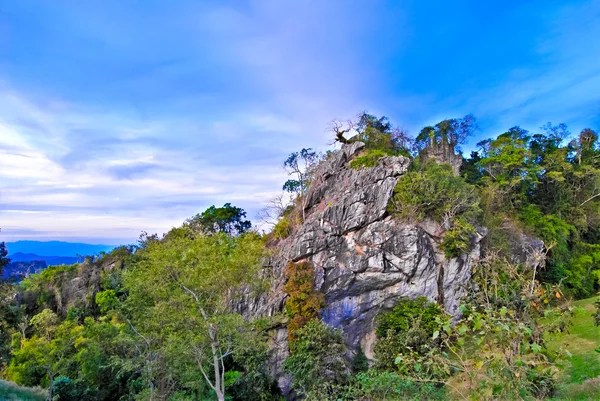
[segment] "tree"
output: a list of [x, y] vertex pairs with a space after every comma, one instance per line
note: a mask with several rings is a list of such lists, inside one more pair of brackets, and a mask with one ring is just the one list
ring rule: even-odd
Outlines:
[[4, 265], [5, 267], [9, 262], [10, 264], [10, 259], [7, 257], [8, 253], [8, 251], [6, 247], [5, 242], [1, 242], [0, 245], [0, 278], [2, 275]]
[[412, 145], [412, 140], [406, 130], [392, 126], [388, 118], [384, 116], [379, 118], [366, 112], [359, 114], [358, 121], [354, 124], [357, 134], [354, 139], [359, 141], [364, 142], [367, 150], [380, 150], [392, 155], [399, 154], [409, 156], [409, 152]]
[[144, 251], [137, 266], [126, 274], [125, 286], [130, 295], [127, 301], [136, 310], [131, 319], [132, 325], [145, 339], [151, 335], [160, 338], [165, 347], [175, 350], [181, 355], [180, 362], [199, 370], [203, 379], [215, 393], [219, 401], [225, 400], [225, 360], [228, 356], [239, 352], [250, 332], [241, 316], [232, 310], [235, 300], [247, 290], [250, 283], [256, 283], [264, 244], [258, 235], [249, 233], [234, 237], [218, 231], [212, 235], [201, 235], [190, 238], [187, 227], [171, 230], [163, 240], [150, 243]]
[[418, 151], [422, 151], [428, 147], [435, 146], [440, 146], [444, 144], [448, 145], [451, 152], [455, 152], [457, 146], [464, 144], [467, 138], [471, 136], [478, 127], [476, 119], [471, 113], [462, 118], [447, 119], [440, 122], [434, 126], [428, 126], [423, 128], [415, 139], [415, 145]]
[[274, 226], [279, 222], [282, 217], [292, 210], [294, 205], [290, 202], [290, 198], [289, 194], [282, 193], [268, 200], [267, 205], [262, 209], [258, 212], [257, 218], [262, 222], [269, 225]]
[[290, 350], [290, 355], [285, 361], [283, 367], [285, 372], [291, 375], [293, 387], [306, 395], [308, 400], [324, 400], [335, 394], [336, 386], [343, 385], [347, 378], [347, 369], [345, 365], [345, 349], [341, 332], [328, 326], [320, 320], [316, 319], [311, 321], [305, 326], [297, 330], [297, 339], [289, 344]]
[[67, 320], [58, 325], [58, 317], [51, 311], [46, 309], [31, 319], [31, 323], [38, 333], [29, 339], [23, 339], [20, 349], [14, 351], [13, 358], [7, 370], [7, 376], [19, 384], [24, 385], [38, 385], [40, 376], [46, 376], [43, 382], [49, 387], [49, 399], [53, 400], [53, 381], [66, 369], [70, 357], [76, 353], [75, 344], [83, 342], [83, 327], [71, 321]]
[[414, 169], [400, 177], [394, 191], [394, 195], [389, 206], [389, 210], [405, 220], [420, 221], [427, 217], [437, 220], [446, 229], [450, 229], [456, 217], [463, 216], [468, 220], [474, 220], [480, 211], [475, 187], [465, 182], [463, 178], [454, 176], [452, 169], [449, 165], [445, 164], [440, 165], [434, 162], [429, 162], [423, 166], [415, 165]]
[[304, 148], [299, 152], [294, 152], [290, 154], [284, 163], [284, 169], [287, 171], [288, 175], [295, 175], [297, 179], [291, 179], [286, 181], [283, 186], [283, 190], [303, 196], [308, 188], [311, 169], [313, 169], [319, 158], [318, 154], [310, 148]]
[[361, 346], [359, 346], [356, 353], [351, 362], [351, 371], [355, 374], [363, 372], [367, 372], [369, 368], [369, 362]]
[[252, 225], [249, 220], [244, 220], [246, 213], [243, 209], [233, 206], [229, 203], [225, 203], [223, 207], [218, 208], [213, 205], [207, 209], [201, 214], [199, 214], [187, 220], [186, 224], [197, 232], [206, 233], [210, 234], [220, 232], [231, 235], [239, 235], [249, 231]]

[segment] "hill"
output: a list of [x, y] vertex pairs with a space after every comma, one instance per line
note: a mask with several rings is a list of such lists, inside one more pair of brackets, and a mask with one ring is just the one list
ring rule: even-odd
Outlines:
[[29, 253], [37, 255], [45, 255], [66, 256], [75, 257], [78, 255], [91, 255], [102, 252], [108, 252], [116, 247], [113, 245], [91, 244], [66, 242], [62, 241], [39, 241], [21, 240], [23, 241], [7, 242], [6, 245], [9, 252], [9, 257], [13, 258], [13, 255], [20, 253], [28, 254]]

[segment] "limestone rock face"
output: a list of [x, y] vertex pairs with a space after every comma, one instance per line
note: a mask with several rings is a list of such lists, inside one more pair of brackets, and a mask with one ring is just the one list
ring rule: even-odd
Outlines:
[[[364, 144], [357, 142], [345, 146], [320, 164], [303, 204], [304, 223], [289, 237], [279, 242], [266, 270], [274, 278], [271, 291], [245, 305], [245, 313], [256, 315], [270, 315], [283, 311], [285, 300], [283, 269], [289, 261], [308, 261], [313, 264], [316, 274], [316, 288], [324, 293], [327, 305], [322, 312], [322, 319], [333, 327], [343, 329], [346, 345], [351, 352], [361, 345], [367, 356], [372, 357], [373, 352], [375, 316], [382, 311], [391, 310], [402, 297], [424, 296], [443, 305], [447, 312], [457, 315], [459, 302], [470, 279], [472, 262], [480, 256], [480, 240], [486, 235], [483, 228], [473, 239], [470, 252], [458, 258], [447, 259], [438, 246], [443, 229], [431, 220], [417, 225], [403, 223], [389, 215], [387, 208], [399, 177], [408, 170], [409, 159], [404, 157], [382, 157], [376, 167], [358, 170], [348, 167], [348, 162], [364, 148]], [[276, 369], [285, 358], [287, 350], [284, 327], [277, 336], [277, 358], [273, 365]]]

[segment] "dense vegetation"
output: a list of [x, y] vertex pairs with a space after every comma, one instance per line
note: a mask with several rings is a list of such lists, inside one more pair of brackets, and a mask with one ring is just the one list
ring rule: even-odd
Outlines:
[[[414, 141], [387, 120], [364, 113], [354, 123], [332, 125], [339, 142], [365, 142], [365, 150], [349, 163], [352, 169], [374, 168], [382, 157], [402, 156], [411, 158], [410, 170], [399, 179], [388, 212], [397, 218], [416, 224], [432, 221], [441, 228], [440, 247], [448, 258], [459, 257], [470, 249], [473, 236], [487, 228], [482, 257], [473, 268], [473, 285], [464, 299], [459, 320], [447, 315], [440, 306], [425, 298], [406, 299], [377, 318], [375, 358], [369, 361], [361, 348], [347, 350], [341, 330], [323, 324], [318, 313], [325, 305], [325, 296], [315, 289], [313, 266], [307, 262], [289, 263], [285, 270], [286, 313], [269, 319], [248, 320], [241, 314], [239, 300], [264, 292], [271, 284], [259, 267], [274, 245], [291, 235], [303, 223], [303, 204], [321, 156], [309, 148], [292, 154], [283, 164], [292, 177], [282, 188], [291, 194], [291, 202], [272, 202], [273, 232], [263, 235], [253, 232], [243, 210], [229, 204], [207, 209], [161, 237], [144, 233], [138, 243], [76, 265], [51, 267], [19, 284], [0, 284], [0, 376], [21, 385], [46, 387], [50, 398], [61, 400], [282, 400], [270, 367], [272, 327], [284, 323], [289, 327], [289, 355], [282, 368], [290, 377], [293, 390], [311, 400], [484, 399], [547, 399], [577, 394], [578, 399], [595, 399], [600, 393], [593, 379], [600, 374], [600, 360], [589, 344], [600, 325], [600, 308], [585, 300], [586, 311], [569, 306], [568, 300], [593, 297], [600, 289], [600, 145], [597, 133], [589, 128], [573, 137], [565, 125], [546, 125], [536, 134], [517, 127], [480, 143], [467, 159], [456, 152], [478, 126], [473, 116], [447, 120], [421, 130]], [[588, 347], [571, 354], [553, 344], [575, 334], [584, 326]], [[525, 246], [533, 237], [545, 241], [542, 251]], [[523, 248], [532, 264], [515, 261], [514, 253]], [[70, 284], [77, 278], [84, 296], [74, 296]], [[0, 269], [9, 262], [3, 243], [0, 247]], [[590, 367], [584, 378], [582, 365]]]

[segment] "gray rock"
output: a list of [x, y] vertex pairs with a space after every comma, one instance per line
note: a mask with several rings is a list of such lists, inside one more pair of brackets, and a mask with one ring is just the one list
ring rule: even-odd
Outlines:
[[[273, 281], [271, 292], [245, 305], [245, 313], [251, 315], [270, 315], [283, 311], [285, 299], [283, 270], [288, 262], [305, 260], [314, 264], [316, 287], [324, 293], [327, 305], [322, 311], [322, 319], [333, 327], [342, 329], [347, 347], [352, 353], [360, 344], [368, 357], [373, 357], [375, 316], [394, 307], [401, 298], [422, 296], [439, 303], [451, 314], [457, 314], [459, 303], [470, 280], [472, 264], [480, 255], [480, 241], [486, 235], [483, 228], [473, 239], [470, 253], [448, 260], [438, 246], [443, 229], [436, 222], [428, 221], [417, 224], [406, 224], [388, 215], [387, 208], [399, 177], [407, 171], [410, 160], [404, 157], [383, 157], [375, 167], [358, 170], [348, 167], [348, 162], [364, 148], [362, 143], [356, 142], [345, 146], [319, 165], [303, 206], [305, 219], [301, 227], [290, 236], [277, 244], [277, 251], [270, 259], [268, 269]], [[277, 340], [274, 368], [277, 372], [286, 352], [286, 329], [282, 326], [274, 336]], [[285, 392], [288, 382], [280, 374], [280, 382]]]

